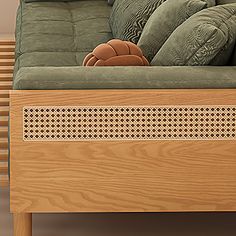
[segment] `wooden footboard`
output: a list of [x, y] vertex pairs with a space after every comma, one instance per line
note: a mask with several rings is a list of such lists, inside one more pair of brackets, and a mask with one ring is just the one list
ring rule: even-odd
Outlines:
[[11, 211], [15, 213], [54, 212], [156, 212], [179, 211], [236, 211], [236, 90], [102, 90], [82, 91], [12, 91], [10, 98], [10, 139], [11, 167], [10, 171]]

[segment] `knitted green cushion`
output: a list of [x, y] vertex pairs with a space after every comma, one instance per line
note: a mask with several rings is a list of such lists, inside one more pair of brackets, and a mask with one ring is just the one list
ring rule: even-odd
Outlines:
[[236, 35], [236, 4], [226, 4], [228, 5], [217, 6], [202, 10], [191, 17], [176, 29], [155, 56], [151, 63], [152, 65], [179, 66], [187, 65], [192, 66], [215, 65], [226, 65], [229, 63], [235, 43]]
[[158, 7], [166, 0], [116, 0], [114, 3], [109, 21], [112, 32], [114, 37], [123, 40], [127, 40], [132, 42], [137, 43], [141, 35], [143, 29], [148, 19], [155, 10]]
[[147, 59], [151, 61], [155, 55], [174, 30], [192, 15], [209, 6], [214, 6], [216, 1], [208, 0], [169, 0], [165, 2], [160, 6], [156, 9], [149, 19], [146, 24], [139, 40], [138, 45], [142, 50]]

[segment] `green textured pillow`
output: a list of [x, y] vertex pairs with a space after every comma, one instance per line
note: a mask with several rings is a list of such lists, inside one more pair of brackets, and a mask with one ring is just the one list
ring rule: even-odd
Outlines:
[[159, 6], [166, 0], [116, 0], [114, 3], [109, 21], [112, 32], [114, 38], [118, 38], [118, 39], [130, 41], [136, 44], [141, 35], [143, 29], [148, 19], [158, 6]]
[[205, 9], [192, 16], [176, 29], [167, 40], [151, 62], [152, 65], [171, 66], [181, 66], [188, 65], [192, 66], [215, 65], [227, 65], [231, 56], [235, 44], [236, 34], [236, 4], [226, 4], [228, 5], [217, 6]]
[[174, 30], [192, 15], [209, 6], [214, 6], [216, 1], [208, 0], [168, 0], [155, 10], [153, 14], [151, 15], [144, 28], [140, 38], [138, 42], [138, 45], [142, 50], [146, 58], [151, 61], [155, 55], [159, 50]]
[[232, 3], [236, 3], [236, 0], [216, 0], [216, 4], [219, 5], [227, 4]]

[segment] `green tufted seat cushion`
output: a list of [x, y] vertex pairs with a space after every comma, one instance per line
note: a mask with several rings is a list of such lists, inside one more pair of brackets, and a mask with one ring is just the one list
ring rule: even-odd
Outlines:
[[87, 1], [57, 2], [42, 2], [26, 3], [22, 0], [17, 15], [16, 40], [16, 58], [15, 73], [22, 67], [51, 66], [80, 66], [85, 56], [101, 43], [106, 42], [112, 38], [112, 36], [108, 22], [111, 8], [106, 1], [101, 0]]

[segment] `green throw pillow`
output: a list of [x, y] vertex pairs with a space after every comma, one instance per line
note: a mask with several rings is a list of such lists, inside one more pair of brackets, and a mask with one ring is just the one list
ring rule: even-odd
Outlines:
[[209, 6], [214, 6], [216, 1], [208, 0], [168, 0], [155, 10], [153, 14], [151, 15], [144, 28], [140, 38], [138, 42], [138, 45], [142, 50], [147, 59], [151, 61], [155, 55], [159, 50], [175, 29], [191, 16], [196, 13]]
[[205, 9], [192, 16], [176, 29], [171, 35], [153, 59], [151, 63], [152, 65], [167, 66], [182, 66], [187, 65], [192, 66], [215, 65], [227, 65], [230, 59], [235, 44], [236, 34], [236, 4], [226, 4], [228, 5], [217, 6]]
[[227, 4], [232, 3], [236, 3], [236, 0], [216, 0], [216, 4], [219, 5]]
[[158, 6], [159, 6], [166, 0], [116, 0], [114, 3], [109, 21], [112, 32], [114, 37], [123, 40], [127, 40], [132, 42], [137, 43], [141, 35], [143, 29], [148, 19]]

